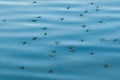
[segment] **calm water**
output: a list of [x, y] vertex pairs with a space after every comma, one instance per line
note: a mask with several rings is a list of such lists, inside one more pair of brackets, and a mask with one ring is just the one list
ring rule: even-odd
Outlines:
[[120, 40], [120, 0], [39, 0], [35, 1], [29, 0], [0, 0], [0, 80], [120, 80]]

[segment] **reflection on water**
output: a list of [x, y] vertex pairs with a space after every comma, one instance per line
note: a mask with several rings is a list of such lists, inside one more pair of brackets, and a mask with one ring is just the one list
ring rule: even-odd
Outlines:
[[60, 0], [39, 0], [35, 1], [25, 0], [0, 0], [0, 19], [1, 17], [0, 26], [0, 80], [19, 80], [23, 79], [28, 80], [118, 80], [120, 79], [119, 75], [120, 69], [119, 70], [120, 62], [119, 64], [120, 56], [120, 39], [119, 35], [120, 29], [120, 1], [118, 0]]

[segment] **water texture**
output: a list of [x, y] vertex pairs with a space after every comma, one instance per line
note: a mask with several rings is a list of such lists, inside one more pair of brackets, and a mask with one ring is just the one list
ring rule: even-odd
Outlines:
[[35, 1], [29, 0], [0, 0], [0, 80], [120, 80], [120, 0], [39, 0]]

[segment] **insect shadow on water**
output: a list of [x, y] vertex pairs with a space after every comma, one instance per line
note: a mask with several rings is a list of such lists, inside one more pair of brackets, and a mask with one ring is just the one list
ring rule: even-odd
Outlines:
[[98, 8], [99, 8], [99, 6], [95, 6]]
[[88, 13], [88, 10], [85, 10], [84, 13]]
[[47, 33], [45, 31], [44, 36], [47, 36]]
[[23, 46], [24, 45], [28, 43], [25, 41], [22, 42]]
[[103, 21], [99, 21], [99, 23], [103, 23]]
[[70, 52], [74, 53], [76, 51], [74, 49], [70, 49]]
[[84, 14], [80, 14], [81, 18], [83, 15]]
[[92, 2], [89, 4], [93, 5], [95, 3]]
[[47, 30], [47, 27], [43, 27], [42, 30]]
[[82, 25], [82, 28], [85, 28], [86, 26], [87, 25]]
[[38, 2], [34, 1], [33, 1], [34, 4]]
[[52, 53], [56, 53], [57, 51], [56, 50], [52, 50]]
[[57, 45], [59, 45], [61, 43], [58, 41], [53, 42]]
[[25, 69], [25, 66], [18, 66], [20, 67], [16, 67], [22, 70]]
[[73, 49], [73, 46], [68, 46], [68, 49]]
[[117, 39], [113, 39], [114, 42], [117, 42], [119, 40]]
[[4, 22], [6, 22], [6, 19], [1, 20]]
[[65, 18], [60, 18], [61, 21], [65, 20], [63, 19]]
[[95, 53], [94, 52], [90, 52], [90, 55], [94, 55]]
[[67, 5], [67, 9], [70, 9], [69, 5], [68, 7]]
[[104, 64], [103, 67], [105, 68], [109, 68], [109, 65], [108, 64]]
[[106, 40], [103, 38], [101, 38], [100, 41], [102, 41], [102, 42]]
[[54, 71], [55, 70], [51, 69], [47, 72], [50, 73], [54, 73]]
[[99, 11], [99, 6], [96, 6], [96, 11]]
[[89, 32], [91, 30], [87, 29], [86, 28], [86, 32]]
[[81, 39], [80, 42], [84, 42], [86, 40]]
[[96, 10], [97, 11], [99, 11], [98, 7]]
[[43, 18], [41, 16], [37, 16], [36, 18]]
[[33, 19], [32, 22], [37, 22], [37, 20]]
[[39, 38], [35, 37], [32, 37], [32, 40], [37, 40]]
[[58, 52], [56, 50], [52, 50], [49, 56], [50, 57], [54, 57], [55, 56], [55, 52], [56, 53]]
[[68, 46], [69, 51], [73, 53], [75, 52], [75, 48], [74, 50], [73, 46]]
[[54, 54], [50, 54], [49, 57], [54, 57], [55, 55]]

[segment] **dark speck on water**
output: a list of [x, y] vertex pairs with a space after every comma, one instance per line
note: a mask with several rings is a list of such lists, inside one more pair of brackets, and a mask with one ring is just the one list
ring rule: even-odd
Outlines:
[[52, 53], [56, 53], [57, 51], [56, 50], [52, 50]]
[[99, 23], [103, 23], [103, 21], [99, 21]]
[[38, 3], [35, 1], [33, 1], [33, 3]]
[[25, 67], [23, 66], [21, 66], [20, 69], [25, 69]]
[[35, 17], [37, 18], [41, 18], [41, 16], [37, 16], [39, 17]]
[[96, 9], [96, 11], [99, 11], [99, 9]]
[[69, 51], [73, 53], [75, 52], [74, 48], [72, 47], [74, 46], [68, 46]]
[[54, 55], [52, 54], [50, 54], [49, 57], [54, 57]]
[[118, 41], [118, 39], [113, 39], [114, 42]]
[[48, 71], [48, 73], [53, 73], [55, 71], [51, 69], [51, 70]]
[[73, 49], [73, 46], [68, 46], [68, 49]]
[[86, 10], [83, 12], [88, 13], [88, 11]]
[[70, 49], [70, 52], [74, 53], [76, 51], [74, 49]]
[[82, 25], [82, 28], [85, 28], [86, 26], [87, 25]]
[[92, 5], [95, 3], [92, 3], [94, 2], [90, 3]]
[[3, 22], [6, 22], [5, 18], [4, 20], [3, 18]]
[[25, 41], [22, 42], [23, 45], [28, 43]]
[[47, 30], [47, 27], [44, 27], [43, 30]]
[[89, 32], [89, 29], [86, 29], [86, 32]]
[[102, 42], [106, 40], [103, 38], [101, 38], [100, 41], [102, 41]]
[[32, 40], [34, 40], [39, 39], [37, 37], [33, 37]]
[[99, 8], [99, 6], [95, 6], [98, 8]]
[[63, 19], [65, 18], [60, 18], [61, 21], [65, 20]]
[[79, 40], [82, 42], [84, 42], [84, 40]]
[[55, 44], [58, 45], [59, 45], [60, 42], [59, 41], [55, 41]]
[[104, 64], [103, 67], [105, 68], [109, 68], [109, 65], [108, 64]]
[[83, 14], [80, 14], [80, 16], [83, 16]]
[[33, 19], [32, 22], [36, 22], [38, 21]]
[[90, 55], [93, 55], [94, 53], [95, 52], [90, 52]]
[[70, 9], [69, 5], [67, 8], [68, 9]]
[[47, 33], [45, 31], [44, 35], [47, 36]]

